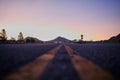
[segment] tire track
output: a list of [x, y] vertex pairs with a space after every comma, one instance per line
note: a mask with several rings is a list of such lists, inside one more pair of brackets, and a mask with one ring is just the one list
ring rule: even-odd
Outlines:
[[56, 47], [53, 49], [49, 51], [43, 55], [37, 58], [35, 59], [37, 60], [35, 60], [31, 63], [21, 68], [16, 72], [12, 74], [8, 75], [5, 79], [2, 80], [38, 80], [38, 79], [42, 74], [44, 71], [46, 67], [51, 61], [54, 57], [56, 53], [61, 46], [60, 44], [58, 47]]
[[40, 78], [39, 80], [80, 80], [79, 77], [79, 76], [74, 67], [72, 63], [71, 62], [70, 58], [64, 46], [62, 46], [57, 52], [54, 58], [51, 62], [49, 66], [47, 66], [47, 67], [43, 74]]
[[71, 58], [72, 63], [73, 63], [75, 68], [79, 75], [82, 80], [114, 80], [112, 75], [109, 73], [105, 71], [101, 68], [95, 64], [88, 60], [76, 54], [76, 53], [78, 53], [73, 50], [68, 46], [64, 45], [68, 53]]

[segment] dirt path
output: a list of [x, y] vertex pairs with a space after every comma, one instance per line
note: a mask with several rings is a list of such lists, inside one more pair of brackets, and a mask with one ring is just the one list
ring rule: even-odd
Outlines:
[[73, 50], [68, 46], [64, 45], [68, 53], [71, 58], [71, 60], [75, 68], [79, 75], [82, 80], [113, 80], [113, 79], [112, 75], [101, 68], [95, 64], [88, 60], [76, 54], [78, 53]]
[[16, 72], [6, 77], [4, 80], [38, 80], [38, 79], [42, 74], [44, 71], [46, 67], [51, 61], [54, 57], [56, 53], [60, 47], [61, 46], [59, 46], [55, 48], [50, 51], [49, 51], [43, 55], [39, 57], [31, 63], [21, 68]]
[[62, 46], [61, 45], [49, 51], [43, 55], [39, 57], [31, 63], [26, 65], [26, 66], [21, 67], [17, 72], [11, 74], [4, 79], [5, 80], [113, 80], [113, 79], [112, 75], [104, 70], [100, 67], [88, 60], [76, 54], [78, 53], [76, 52], [70, 48], [70, 47], [66, 45]]
[[41, 76], [39, 80], [80, 80], [80, 79], [72, 63], [71, 62], [70, 58], [64, 46], [62, 46], [57, 52], [54, 58], [51, 62], [47, 67], [45, 71], [42, 76]]

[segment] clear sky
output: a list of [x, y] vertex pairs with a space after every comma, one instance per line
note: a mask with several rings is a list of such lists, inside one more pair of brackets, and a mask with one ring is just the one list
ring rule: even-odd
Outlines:
[[27, 36], [31, 36], [36, 37], [42, 40], [50, 40], [55, 38], [58, 36], [62, 36], [72, 40], [75, 39], [79, 39], [81, 34], [83, 34], [85, 40], [102, 40], [107, 39], [112, 36], [116, 35], [120, 33], [120, 0], [0, 0], [0, 30], [2, 30], [2, 28], [6, 29], [9, 38], [12, 37], [18, 38], [17, 37], [18, 33], [21, 32], [22, 32], [25, 37]]

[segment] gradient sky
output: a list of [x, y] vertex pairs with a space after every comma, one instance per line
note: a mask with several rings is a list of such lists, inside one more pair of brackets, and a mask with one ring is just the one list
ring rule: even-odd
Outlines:
[[116, 35], [120, 33], [120, 0], [0, 0], [0, 30], [2, 30], [2, 28], [6, 29], [9, 38], [12, 37], [18, 38], [17, 37], [18, 33], [21, 32], [23, 33], [24, 37], [29, 36], [37, 37], [38, 38], [42, 40], [50, 40], [55, 38], [58, 36], [62, 36], [72, 40], [75, 39], [79, 39], [81, 34], [85, 35], [84, 36], [84, 40], [102, 40], [107, 39], [112, 36]]

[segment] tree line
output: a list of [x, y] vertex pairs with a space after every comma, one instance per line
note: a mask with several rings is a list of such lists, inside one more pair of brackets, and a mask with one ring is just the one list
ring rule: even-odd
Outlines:
[[[0, 32], [0, 41], [7, 41], [8, 39], [7, 34], [5, 29], [1, 29], [3, 30]], [[17, 41], [23, 41], [24, 39], [22, 32], [21, 31], [18, 35], [18, 37]], [[16, 41], [17, 40], [13, 37], [12, 36], [10, 40], [12, 41]]]

